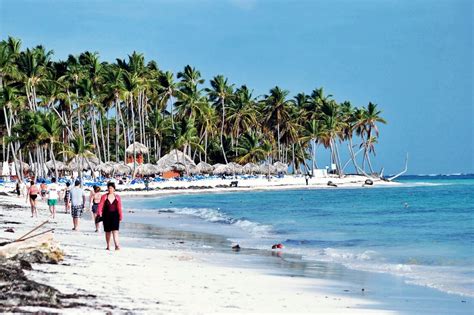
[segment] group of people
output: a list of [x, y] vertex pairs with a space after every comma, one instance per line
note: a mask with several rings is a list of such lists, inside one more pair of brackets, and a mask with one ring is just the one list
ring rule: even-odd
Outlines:
[[[106, 249], [109, 250], [111, 238], [113, 238], [115, 250], [120, 250], [119, 239], [119, 230], [120, 222], [123, 218], [122, 209], [122, 204], [120, 196], [115, 193], [116, 188], [113, 182], [107, 183], [107, 193], [102, 194], [100, 187], [94, 186], [88, 197], [86, 191], [81, 186], [81, 181], [76, 179], [72, 188], [70, 182], [67, 182], [65, 188], [60, 191], [55, 178], [52, 178], [51, 184], [47, 185], [43, 180], [39, 186], [32, 180], [27, 188], [27, 192], [26, 197], [30, 204], [31, 208], [31, 217], [38, 216], [37, 205], [39, 197], [47, 201], [52, 218], [54, 219], [56, 215], [56, 206], [59, 198], [64, 198], [65, 214], [70, 212], [73, 220], [73, 231], [79, 231], [79, 224], [87, 202], [89, 202], [89, 206], [95, 225], [95, 231], [98, 232], [100, 222], [103, 222], [103, 226], [107, 245]], [[16, 190], [19, 197], [21, 188], [18, 182]]]

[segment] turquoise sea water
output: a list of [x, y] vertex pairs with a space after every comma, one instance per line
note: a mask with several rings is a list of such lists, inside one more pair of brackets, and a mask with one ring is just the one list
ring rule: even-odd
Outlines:
[[181, 218], [178, 228], [201, 231], [222, 235], [245, 248], [270, 249], [272, 244], [281, 243], [285, 246], [283, 252], [301, 255], [303, 260], [341, 264], [349, 269], [397, 275], [409, 283], [421, 285], [462, 296], [474, 297], [474, 176], [434, 176], [426, 177], [414, 176], [401, 179], [403, 186], [392, 188], [343, 189], [327, 189], [239, 192], [212, 194], [208, 193], [170, 196], [157, 198], [142, 198], [125, 201], [125, 207], [133, 209], [166, 213]]

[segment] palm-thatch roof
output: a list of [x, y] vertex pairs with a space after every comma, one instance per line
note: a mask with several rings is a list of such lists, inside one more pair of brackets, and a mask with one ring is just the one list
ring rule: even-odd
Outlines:
[[67, 166], [71, 169], [73, 170], [77, 170], [79, 166], [80, 167], [84, 170], [90, 170], [88, 169], [94, 168], [102, 162], [90, 152], [86, 153], [92, 156], [88, 157], [76, 157], [71, 160], [68, 164]]
[[157, 163], [158, 168], [163, 171], [172, 171], [170, 170], [184, 171], [188, 169], [192, 166], [196, 166], [193, 160], [187, 155], [180, 151], [175, 149], [170, 152], [161, 158]]
[[127, 147], [126, 152], [128, 154], [147, 154], [149, 153], [149, 149], [144, 145], [138, 142], [134, 142], [134, 143]]
[[288, 171], [288, 165], [284, 163], [277, 161], [279, 162], [276, 162], [272, 165], [276, 168], [276, 172], [279, 173], [285, 173], [285, 175]]
[[276, 167], [271, 164], [264, 164], [260, 166], [260, 173], [264, 174], [268, 174], [268, 173], [272, 174], [276, 174], [277, 172]]
[[205, 162], [202, 162], [202, 161], [197, 164], [197, 172], [203, 174], [211, 174], [214, 169], [215, 168], [211, 165]]
[[217, 175], [227, 174], [231, 174], [232, 172], [231, 168], [227, 165], [218, 163], [218, 164], [213, 165], [214, 169], [212, 173], [212, 174]]
[[243, 172], [243, 167], [241, 165], [234, 162], [231, 162], [227, 164], [228, 168], [230, 169], [232, 174], [242, 174]]
[[152, 164], [148, 163], [146, 164], [142, 164], [137, 167], [136, 168], [135, 173], [139, 175], [145, 175], [143, 176], [152, 175], [159, 173], [158, 167]]
[[126, 175], [131, 174], [132, 170], [133, 169], [129, 166], [124, 164], [118, 163], [114, 165], [114, 172], [117, 174], [122, 175]]
[[106, 174], [110, 174], [114, 173], [115, 169], [115, 167], [116, 163], [112, 162], [108, 162], [106, 163], [102, 163], [96, 166], [95, 169], [97, 171], [98, 171], [102, 172]]
[[[16, 165], [17, 169], [20, 169], [20, 163], [21, 163], [21, 167], [22, 165], [24, 171], [28, 171], [30, 168], [30, 167], [27, 163], [18, 161], [17, 159]], [[15, 166], [13, 162], [11, 163], [10, 164], [11, 168], [14, 168]]]
[[69, 168], [62, 162], [60, 161], [56, 161], [50, 160], [45, 163], [48, 168], [54, 170], [56, 165], [57, 170], [59, 171], [64, 170]]
[[257, 165], [253, 163], [248, 163], [243, 166], [243, 173], [246, 174], [252, 174], [259, 173], [260, 171], [260, 167]]

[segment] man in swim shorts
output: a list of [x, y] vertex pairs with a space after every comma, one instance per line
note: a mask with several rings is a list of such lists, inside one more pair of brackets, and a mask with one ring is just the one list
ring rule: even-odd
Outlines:
[[73, 229], [71, 230], [78, 230], [79, 226], [79, 219], [81, 218], [84, 208], [84, 206], [86, 202], [86, 195], [84, 190], [80, 186], [81, 181], [78, 178], [75, 182], [75, 187], [70, 190], [71, 209], [71, 213], [73, 220]]
[[51, 215], [52, 219], [54, 219], [56, 211], [55, 207], [59, 196], [58, 191], [58, 187], [56, 183], [56, 178], [52, 178], [51, 182], [52, 182], [48, 187], [48, 199], [47, 201]]

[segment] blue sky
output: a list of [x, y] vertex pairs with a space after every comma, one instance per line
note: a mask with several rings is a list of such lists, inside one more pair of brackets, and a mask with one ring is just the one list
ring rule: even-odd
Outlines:
[[[146, 1], [90, 1], [48, 1], [0, 0], [0, 36], [3, 40], [10, 35], [22, 39], [24, 47], [42, 44], [55, 51], [55, 59], [65, 59], [68, 54], [77, 54], [85, 50], [98, 51], [104, 60], [113, 61], [118, 57], [124, 58], [134, 50], [144, 53], [146, 58], [156, 60], [161, 69], [179, 71], [187, 64], [196, 66], [207, 80], [217, 74], [223, 74], [236, 85], [247, 84], [257, 95], [264, 94], [275, 85], [288, 89], [292, 95], [303, 91], [307, 93], [321, 86], [338, 101], [350, 100], [356, 106], [365, 105], [370, 101], [378, 104], [389, 123], [381, 128], [376, 160], [377, 168], [385, 167], [386, 172], [395, 172], [403, 167], [405, 152], [410, 153], [409, 168], [411, 174], [430, 173], [474, 172], [473, 51], [472, 19], [473, 7], [471, 0], [339, 0], [273, 1], [241, 0], [190, 1], [178, 0]], [[327, 154], [322, 154], [321, 165], [327, 164]]]

